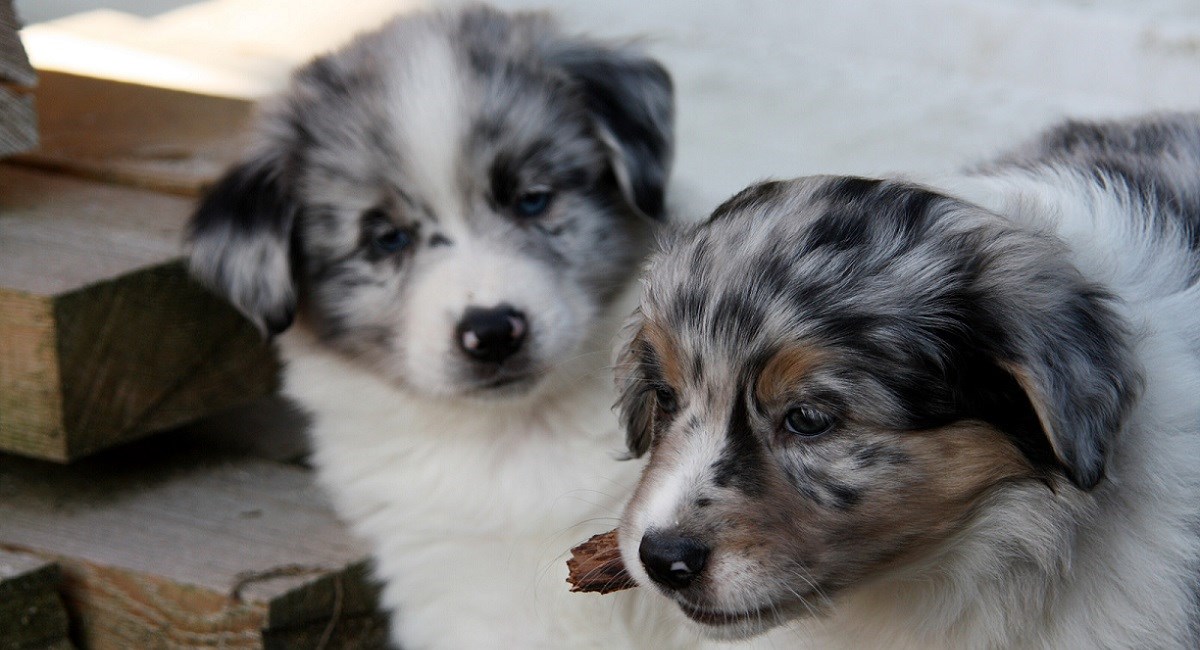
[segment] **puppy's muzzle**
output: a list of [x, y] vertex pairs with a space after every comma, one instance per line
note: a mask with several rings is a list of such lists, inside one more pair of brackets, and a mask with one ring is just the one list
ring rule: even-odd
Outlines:
[[681, 590], [691, 585], [703, 570], [711, 550], [698, 540], [667, 531], [649, 530], [643, 537], [639, 547], [639, 557], [649, 577], [663, 587], [673, 590]]
[[520, 350], [526, 338], [528, 324], [524, 315], [510, 306], [504, 304], [491, 308], [470, 307], [466, 309], [456, 329], [458, 345], [467, 356], [480, 362], [494, 364], [500, 364]]

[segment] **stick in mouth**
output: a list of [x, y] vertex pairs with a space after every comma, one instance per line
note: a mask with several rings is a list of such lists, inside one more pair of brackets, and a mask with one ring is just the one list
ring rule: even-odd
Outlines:
[[605, 594], [635, 587], [636, 583], [626, 571], [621, 558], [616, 529], [592, 537], [571, 550], [572, 556], [567, 562], [569, 573], [567, 581], [571, 586], [570, 592], [581, 592]]

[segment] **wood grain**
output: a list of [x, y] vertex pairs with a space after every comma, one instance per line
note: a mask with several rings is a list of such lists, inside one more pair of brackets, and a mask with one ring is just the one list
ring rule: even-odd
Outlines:
[[53, 460], [66, 461], [239, 404], [275, 391], [279, 365], [257, 331], [234, 310], [190, 280], [180, 260], [182, 230], [192, 207], [191, 200], [136, 189], [103, 184], [0, 165], [0, 361], [0, 450]]
[[37, 121], [32, 97], [24, 91], [36, 83], [37, 75], [31, 67], [24, 51], [18, 31], [20, 27], [11, 0], [0, 0], [0, 157], [30, 150], [37, 145]]
[[328, 636], [325, 647], [381, 647], [386, 619], [376, 611], [377, 589], [368, 576], [365, 550], [338, 522], [307, 469], [243, 456], [217, 454], [194, 446], [165, 447], [170, 439], [92, 457], [68, 468], [12, 457], [0, 458], [0, 545], [57, 560], [64, 571], [63, 589], [79, 640], [88, 648], [315, 648]]
[[255, 107], [251, 102], [48, 71], [44, 71], [35, 92], [40, 121], [41, 143], [37, 150], [18, 158], [23, 163], [100, 180], [184, 195], [194, 196], [239, 157], [246, 143]]
[[18, 33], [22, 26], [16, 15], [12, 0], [0, 0], [0, 82], [9, 83], [21, 86], [33, 86], [36, 82], [37, 76], [30, 64]]
[[61, 574], [58, 565], [35, 556], [0, 550], [0, 650], [31, 650], [67, 644], [68, 626], [67, 614], [58, 592], [61, 581]]

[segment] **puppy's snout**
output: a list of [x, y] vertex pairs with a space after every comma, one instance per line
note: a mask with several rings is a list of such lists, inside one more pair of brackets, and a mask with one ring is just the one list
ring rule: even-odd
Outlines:
[[471, 307], [466, 309], [456, 329], [459, 347], [469, 356], [479, 361], [491, 363], [500, 363], [514, 354], [520, 349], [526, 337], [528, 325], [525, 315], [508, 305], [500, 305], [492, 308]]
[[660, 585], [672, 589], [682, 589], [692, 584], [702, 571], [710, 554], [710, 549], [698, 540], [670, 532], [651, 530], [644, 535], [639, 547], [639, 557], [649, 576]]

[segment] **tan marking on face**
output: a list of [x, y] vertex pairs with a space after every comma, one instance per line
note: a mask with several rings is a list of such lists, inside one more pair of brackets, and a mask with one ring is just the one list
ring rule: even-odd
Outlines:
[[898, 448], [908, 455], [911, 463], [899, 467], [894, 476], [880, 478], [856, 509], [847, 514], [862, 540], [864, 550], [878, 554], [883, 561], [874, 570], [883, 570], [921, 556], [956, 532], [981, 498], [996, 486], [1010, 480], [1035, 477], [1037, 472], [1002, 432], [984, 423], [967, 421], [928, 431], [900, 432]]
[[654, 322], [648, 322], [642, 327], [641, 335], [654, 351], [660, 363], [665, 380], [673, 387], [679, 387], [683, 385], [685, 376], [683, 360], [674, 341], [674, 337], [662, 326]]
[[890, 438], [889, 447], [908, 456], [907, 463], [881, 465], [861, 470], [862, 475], [839, 477], [861, 492], [861, 499], [846, 511], [818, 505], [795, 488], [774, 466], [767, 473], [768, 495], [749, 503], [736, 495], [727, 495], [700, 516], [721, 522], [714, 546], [720, 552], [752, 560], [772, 575], [802, 571], [827, 588], [835, 589], [876, 577], [927, 556], [962, 527], [981, 498], [994, 487], [1010, 480], [1035, 477], [1037, 472], [999, 430], [980, 422], [961, 422], [930, 431], [873, 432]]
[[772, 403], [784, 395], [831, 354], [828, 350], [806, 345], [796, 345], [784, 348], [775, 354], [760, 373], [756, 387], [757, 398], [764, 403]]

